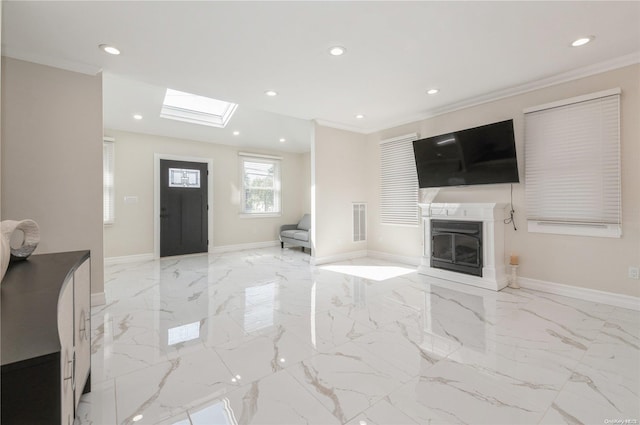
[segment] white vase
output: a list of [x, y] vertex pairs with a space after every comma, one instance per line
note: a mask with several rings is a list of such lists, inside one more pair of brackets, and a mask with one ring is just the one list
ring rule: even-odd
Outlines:
[[[30, 256], [36, 248], [39, 242], [40, 238], [39, 228], [36, 222], [29, 219], [19, 221], [7, 220], [0, 222], [0, 236], [2, 247], [2, 251], [0, 254], [1, 260], [0, 264], [2, 273], [0, 279], [4, 277], [10, 261], [24, 260]], [[22, 242], [19, 247], [11, 247], [11, 238], [15, 231], [20, 231], [23, 233]]]
[[5, 274], [7, 270], [10, 260], [10, 240], [4, 237], [4, 235], [0, 235], [0, 244], [1, 242], [0, 251], [0, 282]]

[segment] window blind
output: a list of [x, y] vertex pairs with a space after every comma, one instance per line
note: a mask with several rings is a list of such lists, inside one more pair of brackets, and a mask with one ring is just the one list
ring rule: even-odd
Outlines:
[[[563, 224], [577, 228], [581, 227], [604, 228], [613, 226], [618, 229], [615, 235], [602, 236], [619, 236], [619, 227], [621, 223], [621, 197], [619, 117], [620, 91], [616, 89], [578, 98], [525, 111], [525, 172], [527, 219], [543, 226], [557, 226]], [[574, 233], [565, 231], [551, 233]]]
[[114, 223], [115, 207], [114, 169], [114, 143], [113, 139], [105, 139], [103, 142], [103, 220], [104, 224], [110, 224]]
[[414, 133], [380, 142], [380, 218], [382, 224], [409, 225], [418, 225], [419, 221], [418, 206], [418, 181], [412, 142], [418, 139], [418, 135]]

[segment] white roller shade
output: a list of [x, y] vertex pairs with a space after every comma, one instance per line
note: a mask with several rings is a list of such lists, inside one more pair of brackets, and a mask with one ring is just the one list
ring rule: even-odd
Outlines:
[[563, 224], [574, 226], [596, 227], [617, 226], [621, 224], [619, 105], [620, 101], [619, 89], [574, 99], [547, 107], [533, 108], [525, 112], [525, 172], [527, 219], [548, 226]]
[[413, 149], [413, 143], [417, 138], [417, 133], [407, 135], [380, 142], [380, 218], [382, 224], [418, 225], [419, 221], [418, 206], [418, 181]]

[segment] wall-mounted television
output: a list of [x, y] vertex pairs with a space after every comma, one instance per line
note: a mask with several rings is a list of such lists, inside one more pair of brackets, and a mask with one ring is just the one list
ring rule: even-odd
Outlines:
[[519, 183], [513, 123], [513, 119], [413, 141], [414, 152], [420, 188], [473, 185], [503, 183]]

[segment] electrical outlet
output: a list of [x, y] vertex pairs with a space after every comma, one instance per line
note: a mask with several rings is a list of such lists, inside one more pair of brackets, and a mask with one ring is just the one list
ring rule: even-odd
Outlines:
[[638, 267], [630, 266], [628, 270], [628, 277], [632, 279], [640, 279], [640, 268]]

